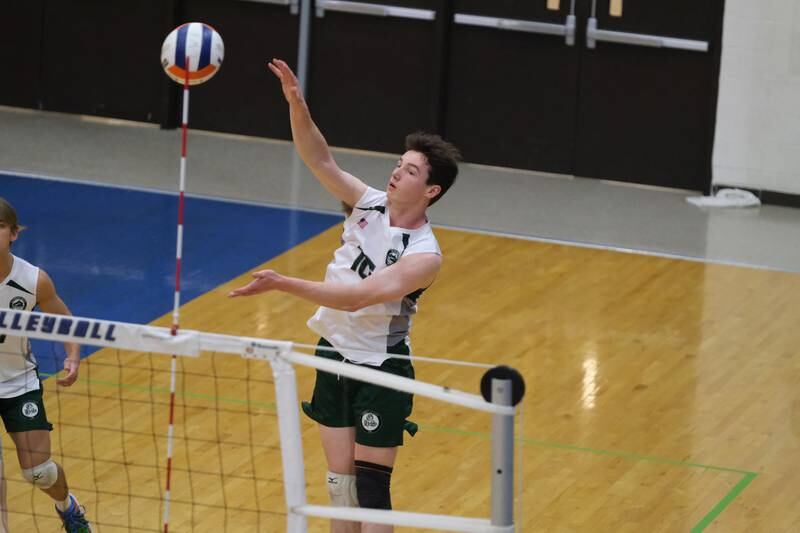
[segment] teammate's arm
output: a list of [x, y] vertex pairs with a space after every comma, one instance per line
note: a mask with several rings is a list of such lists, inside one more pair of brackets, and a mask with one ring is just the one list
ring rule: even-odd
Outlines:
[[[40, 269], [37, 284], [37, 288], [38, 300], [37, 304], [40, 310], [46, 313], [65, 315], [71, 315], [71, 313], [66, 305], [57, 294], [53, 281], [45, 271]], [[80, 349], [78, 344], [65, 341], [64, 345], [66, 353], [66, 357], [64, 363], [64, 370], [68, 373], [62, 378], [57, 380], [57, 384], [67, 386], [71, 385], [77, 380], [80, 361]]]
[[280, 81], [284, 95], [289, 105], [291, 129], [294, 142], [300, 157], [323, 186], [336, 198], [352, 206], [361, 198], [367, 187], [361, 180], [339, 168], [324, 137], [313, 121], [296, 77], [287, 64], [280, 59], [274, 59], [267, 65]]
[[251, 274], [255, 278], [250, 284], [230, 292], [229, 296], [247, 296], [274, 290], [286, 292], [322, 306], [347, 311], [353, 311], [375, 304], [398, 300], [419, 289], [428, 287], [433, 281], [441, 266], [442, 257], [432, 253], [422, 253], [403, 257], [396, 263], [369, 276], [357, 284], [349, 284], [326, 281], [319, 282], [284, 276], [271, 270], [258, 271]]

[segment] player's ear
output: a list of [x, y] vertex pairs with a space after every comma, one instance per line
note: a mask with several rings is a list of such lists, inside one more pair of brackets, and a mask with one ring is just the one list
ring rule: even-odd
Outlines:
[[439, 185], [429, 185], [426, 192], [426, 197], [428, 197], [430, 201], [431, 200], [436, 197], [441, 193], [442, 189], [443, 188]]

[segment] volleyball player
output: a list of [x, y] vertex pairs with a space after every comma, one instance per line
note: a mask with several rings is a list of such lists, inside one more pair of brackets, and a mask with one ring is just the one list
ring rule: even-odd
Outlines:
[[[51, 459], [50, 431], [54, 427], [48, 422], [43, 401], [43, 392], [38, 373], [38, 366], [27, 338], [22, 336], [0, 335], [0, 414], [6, 429], [16, 446], [18, 459], [24, 479], [51, 497], [67, 533], [84, 533], [93, 531], [77, 499], [69, 492], [64, 470]], [[11, 253], [12, 244], [18, 237], [21, 230], [15, 210], [5, 199], [0, 198], [0, 308], [19, 310], [31, 310], [37, 306], [43, 312], [66, 315], [71, 313], [57, 293], [53, 281], [44, 271]], [[70, 386], [77, 380], [80, 361], [79, 345], [65, 342], [66, 357], [64, 364], [65, 375], [56, 381], [60, 386]]]
[[[294, 74], [285, 62], [275, 59], [268, 66], [279, 79], [289, 107], [293, 139], [300, 156], [323, 186], [351, 210], [345, 221], [341, 247], [335, 253], [322, 282], [287, 277], [270, 270], [255, 272], [251, 284], [231, 292], [232, 296], [250, 295], [272, 290], [283, 291], [321, 305], [307, 325], [320, 336], [317, 356], [367, 366], [412, 379], [415, 372], [409, 360], [386, 357], [386, 353], [410, 355], [409, 330], [419, 296], [432, 284], [442, 264], [441, 252], [426, 215], [426, 210], [448, 190], [456, 178], [460, 154], [453, 145], [432, 134], [414, 133], [406, 137], [406, 149], [391, 174], [385, 191], [377, 191], [338, 167], [322, 134], [313, 121]], [[403, 443], [404, 428], [412, 434], [417, 428], [406, 420], [412, 409], [412, 395], [401, 392], [318, 371], [312, 401], [303, 405], [305, 413], [317, 422], [328, 465], [327, 484], [333, 505], [391, 510], [390, 481], [398, 449]], [[332, 521], [332, 531], [392, 532], [390, 526]]]

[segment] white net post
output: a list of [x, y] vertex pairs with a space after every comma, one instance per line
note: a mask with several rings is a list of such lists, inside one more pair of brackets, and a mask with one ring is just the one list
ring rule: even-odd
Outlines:
[[272, 345], [260, 342], [251, 342], [245, 352], [245, 356], [269, 360], [274, 378], [283, 471], [283, 481], [287, 512], [286, 533], [305, 533], [307, 529], [307, 517], [301, 514], [297, 514], [295, 510], [306, 504], [305, 475], [296, 376], [293, 365], [281, 357], [281, 352], [288, 351], [288, 345]]
[[[491, 498], [491, 524], [495, 526], [510, 527], [513, 532], [513, 477], [514, 439], [514, 417], [501, 414], [492, 414], [492, 475]], [[508, 406], [512, 405], [512, 380], [498, 379], [491, 380], [491, 397], [492, 403]]]

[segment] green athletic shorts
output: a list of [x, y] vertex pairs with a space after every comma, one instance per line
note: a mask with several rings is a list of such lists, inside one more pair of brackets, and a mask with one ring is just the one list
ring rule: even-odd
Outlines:
[[54, 428], [47, 419], [43, 398], [43, 390], [40, 382], [40, 390], [34, 390], [13, 398], [0, 398], [0, 413], [7, 432], [12, 433], [23, 432], [35, 430], [46, 430], [50, 431]]
[[[418, 426], [406, 420], [412, 411], [413, 395], [324, 372], [318, 370], [316, 374], [316, 382], [311, 402], [303, 402], [303, 410], [311, 418], [324, 426], [333, 427], [355, 427], [356, 433], [355, 439], [358, 444], [376, 447], [395, 447], [403, 444], [403, 431], [407, 430], [412, 437], [416, 432]], [[384, 362], [380, 367], [366, 366], [403, 377], [414, 378], [414, 370], [410, 360], [392, 358]], [[315, 355], [321, 357], [338, 361], [345, 360], [340, 354], [331, 350], [319, 349], [332, 347], [327, 340], [320, 338]], [[389, 348], [388, 353], [408, 356], [409, 350], [404, 341]]]

